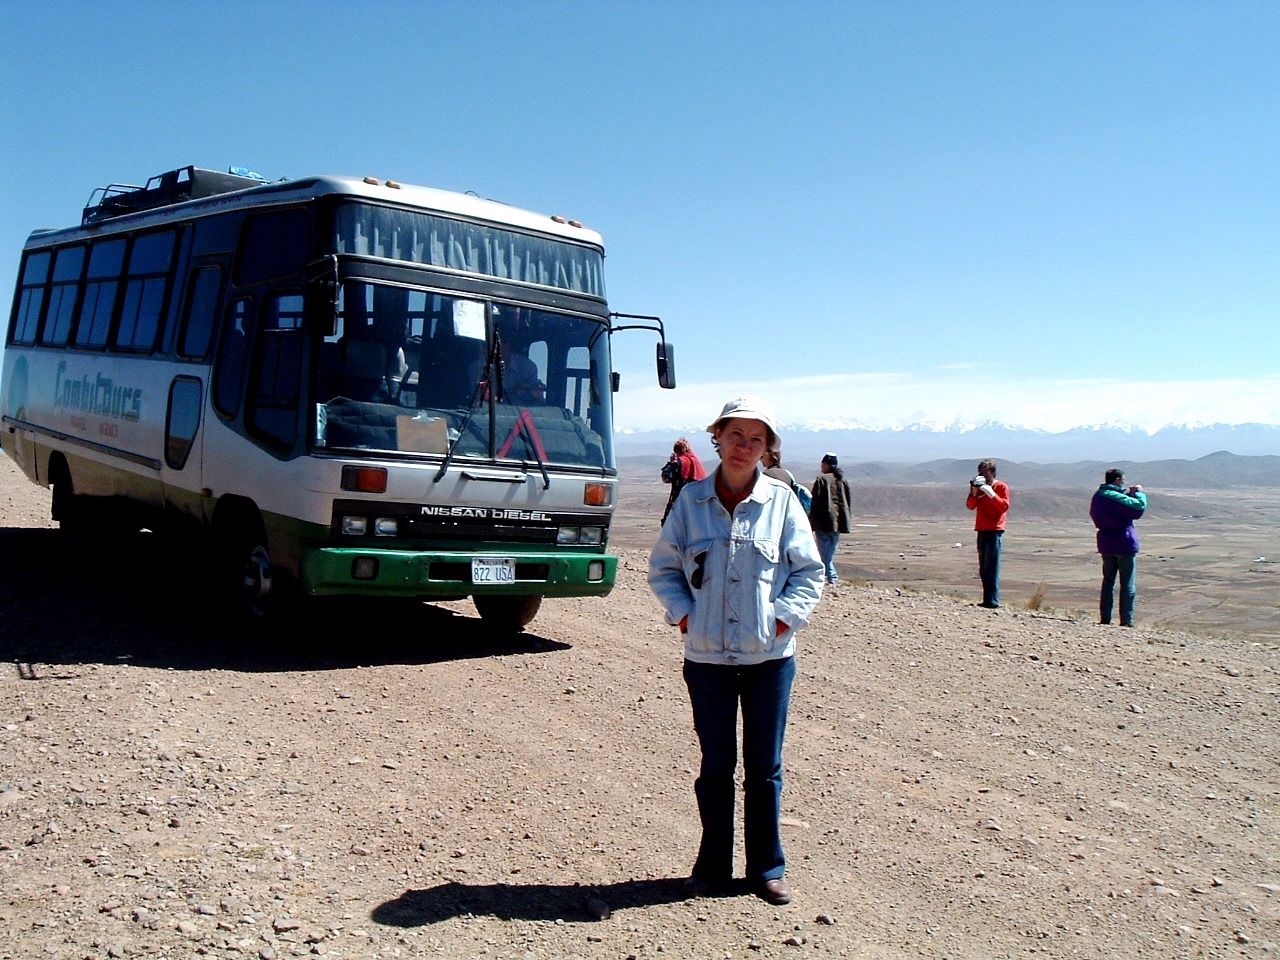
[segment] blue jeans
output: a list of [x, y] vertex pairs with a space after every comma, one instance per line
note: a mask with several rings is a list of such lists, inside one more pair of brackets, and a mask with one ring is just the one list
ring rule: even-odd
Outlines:
[[815, 532], [815, 536], [817, 548], [824, 567], [826, 581], [833, 584], [837, 583], [839, 579], [834, 562], [834, 557], [839, 540], [839, 533], [829, 532]]
[[1106, 554], [1102, 556], [1103, 566], [1103, 577], [1100, 598], [1100, 620], [1104, 625], [1111, 622], [1115, 584], [1118, 574], [1120, 585], [1120, 621], [1122, 626], [1132, 626], [1136, 591], [1136, 554]]
[[735, 780], [737, 761], [737, 718], [739, 701], [742, 709], [744, 789], [744, 838], [747, 880], [758, 883], [783, 877], [786, 863], [780, 836], [782, 777], [782, 747], [795, 666], [793, 657], [744, 666], [684, 662], [684, 676], [690, 695], [695, 730], [701, 747], [701, 763], [695, 789], [703, 833], [692, 875], [699, 879], [722, 883], [733, 875]]
[[980, 576], [983, 592], [982, 607], [1000, 607], [1000, 590], [999, 586], [1002, 531], [977, 531], [977, 550]]

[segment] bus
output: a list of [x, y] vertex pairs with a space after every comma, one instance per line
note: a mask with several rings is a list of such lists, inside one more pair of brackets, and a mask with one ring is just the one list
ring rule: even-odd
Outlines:
[[642, 328], [657, 334], [657, 382], [675, 387], [673, 350], [658, 316], [611, 313], [605, 297], [602, 238], [579, 222], [462, 194], [374, 178], [319, 176], [270, 182], [236, 167], [226, 173], [188, 166], [153, 177], [143, 187], [115, 184], [94, 191], [77, 227], [32, 232], [23, 250], [0, 371], [0, 446], [31, 480], [52, 489], [52, 517], [75, 536], [148, 528], [201, 537], [200, 549], [211, 561], [209, 601], [247, 623], [263, 622], [288, 597], [368, 597], [420, 601], [471, 597], [482, 620], [500, 630], [517, 630], [533, 619], [544, 597], [605, 596], [614, 584], [617, 560], [606, 551], [618, 484], [612, 440], [612, 334]]

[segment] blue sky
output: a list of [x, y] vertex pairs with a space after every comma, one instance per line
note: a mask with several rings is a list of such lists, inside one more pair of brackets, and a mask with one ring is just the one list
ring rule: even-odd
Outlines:
[[677, 349], [679, 390], [656, 389], [651, 338], [635, 333], [615, 338], [620, 429], [703, 424], [729, 395], [755, 391], [773, 400], [783, 422], [881, 427], [999, 421], [1054, 430], [1095, 423], [1280, 423], [1280, 3], [849, 3], [485, 2], [9, 3], [0, 38], [0, 174], [10, 188], [0, 208], [0, 275], [9, 298], [23, 240], [32, 227], [73, 224], [94, 186], [145, 179], [173, 167], [246, 165], [270, 178], [325, 173], [372, 175], [464, 191], [579, 219], [605, 234], [612, 309], [662, 315]]

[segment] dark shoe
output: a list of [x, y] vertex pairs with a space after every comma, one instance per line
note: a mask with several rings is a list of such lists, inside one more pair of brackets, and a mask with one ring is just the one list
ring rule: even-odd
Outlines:
[[770, 904], [779, 906], [789, 904], [792, 899], [792, 894], [784, 879], [780, 878], [764, 881], [757, 890], [758, 895]]
[[1124, 627], [1131, 628], [1134, 626], [1132, 622], [1121, 621], [1120, 627]]
[[731, 881], [727, 878], [716, 880], [695, 876], [691, 876], [683, 881], [682, 888], [686, 895], [693, 897], [709, 897], [723, 894], [728, 888]]
[[1108, 619], [1101, 619], [1099, 622], [1100, 625], [1110, 625], [1112, 620]]

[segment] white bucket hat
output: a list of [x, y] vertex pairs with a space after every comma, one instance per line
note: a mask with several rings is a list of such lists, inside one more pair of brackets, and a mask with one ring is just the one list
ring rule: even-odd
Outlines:
[[780, 450], [781, 442], [777, 429], [775, 416], [771, 406], [765, 400], [752, 396], [742, 396], [730, 400], [724, 405], [719, 415], [707, 428], [708, 433], [713, 433], [725, 420], [735, 418], [756, 420], [764, 424], [769, 432], [769, 449], [776, 452]]

